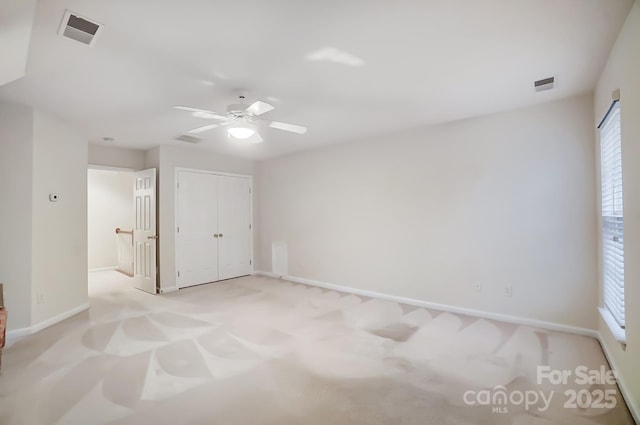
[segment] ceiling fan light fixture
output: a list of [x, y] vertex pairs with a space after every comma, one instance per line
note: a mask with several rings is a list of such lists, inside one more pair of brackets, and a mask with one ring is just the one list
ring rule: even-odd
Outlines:
[[238, 139], [245, 139], [249, 138], [254, 135], [256, 132], [252, 125], [241, 123], [239, 124], [231, 124], [233, 125], [227, 129], [229, 136]]

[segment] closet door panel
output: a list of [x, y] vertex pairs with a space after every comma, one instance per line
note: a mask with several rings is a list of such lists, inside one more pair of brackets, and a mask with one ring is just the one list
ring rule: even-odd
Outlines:
[[217, 225], [218, 176], [209, 174], [192, 172], [178, 172], [178, 188], [177, 209], [178, 225], [176, 242], [177, 246], [177, 281], [178, 287], [185, 287], [219, 280], [218, 255], [218, 250]]
[[252, 251], [251, 240], [252, 231], [250, 227], [252, 222], [251, 211], [251, 201], [250, 182], [249, 178], [241, 177], [219, 176], [218, 209], [218, 231], [221, 235], [218, 240], [219, 248], [219, 279], [226, 279], [251, 274]]

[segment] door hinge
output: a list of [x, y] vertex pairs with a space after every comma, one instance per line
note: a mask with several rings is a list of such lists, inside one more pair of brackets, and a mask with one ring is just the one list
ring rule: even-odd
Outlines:
[[252, 190], [250, 187], [249, 189], [249, 194], [253, 193], [252, 192]]
[[180, 271], [178, 271], [177, 274], [178, 277], [180, 277]]
[[252, 225], [250, 223], [249, 225], [249, 229], [252, 229]]
[[252, 265], [252, 260], [250, 258], [250, 265]]
[[179, 225], [177, 228], [177, 233], [179, 233], [180, 232]]
[[179, 189], [179, 182], [177, 182], [177, 189]]

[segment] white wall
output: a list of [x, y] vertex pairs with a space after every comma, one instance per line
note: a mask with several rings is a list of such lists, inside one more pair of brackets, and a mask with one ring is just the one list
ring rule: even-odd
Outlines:
[[118, 147], [93, 144], [89, 144], [88, 153], [88, 164], [120, 168], [135, 170], [141, 170], [145, 168], [145, 151]]
[[[158, 197], [159, 207], [158, 211], [159, 217], [159, 252], [160, 286], [164, 290], [176, 288], [175, 263], [175, 168], [179, 167], [239, 174], [254, 175], [254, 162], [243, 159], [213, 154], [194, 148], [183, 148], [171, 146], [160, 146], [158, 154], [159, 171], [158, 169], [159, 187]], [[156, 154], [152, 153], [148, 154], [147, 165], [152, 165]]]
[[33, 163], [33, 146], [31, 142], [33, 133], [33, 111], [26, 107], [0, 103], [0, 272], [0, 282], [4, 282], [5, 303], [9, 312], [8, 331], [29, 326], [31, 322], [31, 220], [32, 200], [31, 195]]
[[[621, 376], [621, 382], [626, 389], [629, 403], [635, 411], [636, 420], [640, 421], [640, 354], [640, 260], [640, 193], [638, 188], [640, 182], [640, 4], [636, 1], [631, 10], [610, 55], [596, 88], [595, 97], [595, 119], [592, 125], [597, 125], [609, 107], [613, 90], [620, 89], [622, 154], [623, 158], [624, 221], [625, 233], [625, 268], [626, 330], [627, 343], [626, 352], [614, 339], [607, 325], [600, 319], [599, 327], [605, 347]], [[595, 152], [599, 152], [598, 144]]]
[[[533, 107], [307, 152], [258, 163], [258, 213], [260, 238], [258, 270], [271, 271], [271, 244], [280, 240], [288, 244], [289, 275], [426, 301], [594, 329], [598, 324], [594, 313], [597, 302], [596, 198], [592, 96], [584, 96]], [[514, 287], [511, 299], [503, 295], [506, 286]], [[472, 286], [478, 281], [483, 287], [479, 294]]]
[[[36, 110], [34, 116], [33, 149], [32, 230], [32, 303], [31, 320], [33, 325], [87, 304], [87, 161], [87, 142], [73, 131], [58, 121]], [[58, 202], [49, 202], [49, 196], [52, 192], [58, 195]]]
[[[9, 311], [8, 332], [22, 332], [50, 319], [81, 307], [87, 303], [86, 244], [87, 237], [86, 222], [87, 201], [86, 188], [87, 144], [82, 138], [59, 122], [38, 111], [14, 104], [1, 104], [0, 112], [0, 195], [4, 201], [0, 203], [0, 281], [5, 282], [6, 302]], [[49, 202], [49, 193], [57, 193], [60, 199], [55, 203]]]
[[114, 230], [119, 227], [124, 230], [131, 230], [133, 226], [133, 175], [129, 172], [120, 172], [108, 170], [88, 169], [88, 184], [88, 270], [114, 267], [118, 265], [118, 236]]
[[145, 151], [144, 164], [144, 169], [155, 168], [159, 168], [160, 162], [160, 147], [156, 147]]

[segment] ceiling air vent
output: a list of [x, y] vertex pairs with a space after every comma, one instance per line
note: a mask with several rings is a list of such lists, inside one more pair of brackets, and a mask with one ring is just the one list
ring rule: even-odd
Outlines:
[[551, 77], [539, 80], [538, 80], [534, 82], [534, 87], [536, 92], [548, 90], [552, 89], [554, 86], [555, 81], [555, 77]]
[[97, 36], [102, 27], [100, 24], [87, 20], [87, 19], [67, 10], [65, 13], [60, 29], [58, 33], [66, 37], [90, 46], [94, 43]]
[[175, 140], [184, 141], [182, 142], [192, 143], [194, 144], [199, 143], [203, 141], [203, 139], [193, 136], [187, 134], [183, 134], [175, 138]]

